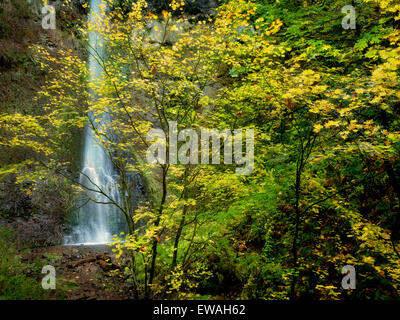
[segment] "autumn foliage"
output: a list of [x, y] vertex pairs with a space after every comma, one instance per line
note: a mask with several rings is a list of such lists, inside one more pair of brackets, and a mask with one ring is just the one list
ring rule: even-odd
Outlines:
[[[129, 176], [138, 171], [146, 182], [148, 201], [137, 208], [127, 200], [119, 207], [129, 226], [129, 234], [115, 236], [116, 253], [125, 270], [119, 275], [132, 285], [135, 298], [179, 298], [214, 297], [255, 299], [398, 299], [400, 292], [400, 132], [399, 128], [400, 114], [400, 6], [391, 0], [364, 0], [357, 4], [357, 29], [344, 30], [341, 25], [345, 1], [233, 0], [225, 2], [206, 20], [187, 17], [184, 12], [184, 1], [172, 1], [168, 11], [152, 12], [145, 1], [137, 0], [128, 8], [119, 6], [117, 1], [105, 1], [102, 19], [79, 31], [84, 38], [88, 30], [96, 30], [106, 40], [105, 56], [97, 55], [103, 74], [102, 79], [89, 85], [85, 59], [68, 50], [50, 51], [40, 46], [32, 46], [33, 56], [46, 75], [46, 83], [37, 94], [37, 104], [43, 108], [40, 114], [0, 113], [0, 151], [12, 153], [22, 149], [29, 154], [28, 158], [0, 166], [0, 178], [14, 174], [22, 181], [36, 181], [51, 171], [74, 183], [74, 170], [67, 155], [69, 143], [86, 126], [91, 127], [113, 161], [124, 194], [131, 195], [135, 187]], [[235, 176], [235, 165], [146, 164], [145, 157], [147, 146], [146, 135], [150, 128], [160, 128], [168, 135], [168, 121], [177, 121], [179, 128], [255, 129], [255, 171], [249, 176]], [[357, 290], [343, 290], [341, 268], [352, 264], [357, 271]], [[96, 121], [107, 112], [110, 122]], [[83, 186], [75, 185], [76, 194], [85, 193]]]

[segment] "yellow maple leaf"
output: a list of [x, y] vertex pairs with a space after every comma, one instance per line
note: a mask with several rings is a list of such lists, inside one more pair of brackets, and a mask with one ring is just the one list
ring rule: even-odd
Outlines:
[[318, 133], [322, 130], [323, 126], [320, 124], [315, 124], [314, 126], [314, 130], [312, 130], [316, 133]]
[[168, 11], [164, 10], [163, 9], [162, 14], [165, 19], [167, 19], [169, 14]]

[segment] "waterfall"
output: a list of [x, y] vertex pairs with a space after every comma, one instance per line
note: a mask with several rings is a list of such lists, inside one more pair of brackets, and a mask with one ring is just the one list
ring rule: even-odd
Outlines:
[[[75, 213], [76, 223], [73, 227], [71, 234], [65, 236], [64, 244], [97, 244], [110, 242], [112, 234], [117, 234], [126, 230], [126, 224], [123, 215], [119, 212], [116, 206], [102, 203], [111, 201], [105, 196], [93, 191], [86, 191], [87, 195], [94, 201], [90, 201], [83, 206]], [[92, 129], [86, 125], [84, 135], [84, 144], [81, 174], [79, 180], [80, 184], [95, 190], [103, 190], [111, 198], [116, 202], [121, 203], [121, 197], [117, 180], [112, 162], [104, 148], [97, 142]], [[103, 57], [103, 40], [101, 36], [94, 31], [89, 31], [89, 47], [90, 53], [89, 58], [90, 82], [101, 79], [102, 73], [102, 69], [95, 57]], [[93, 22], [102, 15], [99, 5], [102, 0], [90, 0], [90, 21]], [[109, 115], [105, 113], [100, 120], [97, 125], [101, 125], [110, 121]], [[93, 92], [93, 99], [95, 99], [95, 93]]]

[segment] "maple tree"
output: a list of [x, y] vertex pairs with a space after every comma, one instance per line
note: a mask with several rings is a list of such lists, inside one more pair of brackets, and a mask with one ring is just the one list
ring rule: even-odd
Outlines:
[[[107, 152], [117, 172], [123, 201], [119, 203], [109, 198], [111, 204], [118, 207], [126, 219], [130, 234], [114, 237], [117, 255], [126, 266], [124, 276], [132, 283], [136, 298], [193, 297], [205, 292], [211, 296], [222, 294], [229, 298], [300, 299], [398, 298], [400, 277], [399, 253], [400, 227], [399, 116], [400, 6], [391, 0], [363, 0], [357, 7], [357, 29], [345, 30], [341, 27], [343, 1], [260, 1], [232, 0], [222, 4], [209, 20], [191, 21], [183, 14], [184, 1], [172, 1], [168, 9], [153, 14], [144, 0], [133, 2], [125, 1], [105, 1], [101, 19], [78, 31], [84, 35], [94, 30], [104, 38], [105, 54], [89, 50], [101, 67], [103, 77], [89, 84], [86, 62], [71, 51], [60, 50], [52, 53], [40, 46], [32, 47], [37, 62], [48, 76], [46, 84], [38, 93], [37, 102], [46, 106], [40, 114], [0, 113], [1, 149], [10, 153], [23, 149], [30, 155], [22, 161], [0, 166], [0, 177], [17, 173], [19, 180], [37, 180], [50, 172], [56, 172], [76, 185], [77, 193], [87, 192], [89, 188], [77, 182], [67, 154], [76, 133], [86, 126], [92, 129], [98, 142]], [[251, 176], [234, 175], [235, 166], [170, 163], [148, 164], [144, 158], [151, 142], [146, 139], [150, 129], [159, 128], [164, 132], [168, 147], [171, 121], [177, 121], [179, 128], [255, 129], [255, 169]], [[138, 208], [131, 204], [135, 185], [130, 176], [138, 172], [144, 178], [149, 199]], [[342, 267], [349, 264], [356, 267], [359, 291], [344, 291], [340, 286]]]

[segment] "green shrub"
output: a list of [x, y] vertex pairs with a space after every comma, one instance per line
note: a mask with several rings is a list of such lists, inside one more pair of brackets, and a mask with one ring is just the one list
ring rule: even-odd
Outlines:
[[22, 300], [41, 299], [45, 298], [45, 291], [41, 288], [40, 281], [27, 276], [27, 270], [32, 269], [38, 269], [31, 265], [23, 262], [15, 247], [9, 243], [8, 239], [10, 239], [13, 232], [5, 227], [0, 227], [0, 300]]

